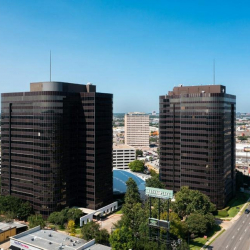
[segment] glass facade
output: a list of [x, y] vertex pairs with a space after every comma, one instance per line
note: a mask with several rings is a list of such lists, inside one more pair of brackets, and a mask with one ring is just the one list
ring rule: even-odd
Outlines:
[[[55, 83], [63, 88], [58, 91], [39, 91], [38, 84], [31, 83], [36, 89], [30, 92], [2, 94], [2, 186], [1, 191], [2, 195], [13, 195], [31, 203], [35, 210], [46, 216], [52, 212], [67, 206], [81, 206], [96, 209], [112, 202], [112, 95], [96, 93], [95, 86], [89, 86], [64, 83]], [[44, 83], [47, 87], [54, 83]], [[101, 196], [98, 192], [102, 189]]]
[[216, 204], [218, 208], [222, 208], [230, 198], [234, 197], [235, 189], [235, 115], [236, 97], [225, 93], [225, 87], [220, 85], [209, 86], [187, 87], [180, 87], [176, 88], [166, 96], [160, 96], [160, 122], [159, 126], [160, 132], [160, 178], [166, 184], [166, 188], [171, 190], [178, 191], [181, 186], [188, 186], [192, 189], [198, 190], [209, 196], [212, 202]]

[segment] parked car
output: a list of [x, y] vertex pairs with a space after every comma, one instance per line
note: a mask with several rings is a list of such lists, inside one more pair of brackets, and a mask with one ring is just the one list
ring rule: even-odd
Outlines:
[[245, 214], [249, 214], [250, 210], [249, 209], [245, 209]]

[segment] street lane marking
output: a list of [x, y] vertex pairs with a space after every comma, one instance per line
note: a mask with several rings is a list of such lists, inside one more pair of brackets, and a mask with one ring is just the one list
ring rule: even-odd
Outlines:
[[238, 232], [240, 229], [241, 228], [238, 228]]
[[242, 238], [241, 236], [240, 241]]
[[234, 250], [237, 248], [235, 246]]
[[235, 236], [233, 236], [232, 238], [233, 240]]
[[228, 245], [225, 247], [228, 248]]
[[246, 221], [243, 221], [243, 225], [245, 222]]

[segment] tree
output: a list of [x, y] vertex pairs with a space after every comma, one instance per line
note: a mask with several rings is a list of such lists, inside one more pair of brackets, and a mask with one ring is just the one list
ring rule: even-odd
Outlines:
[[204, 215], [211, 212], [215, 211], [215, 206], [205, 194], [203, 194], [197, 190], [193, 190], [189, 189], [190, 188], [186, 186], [182, 186], [180, 191], [176, 193], [175, 197], [175, 201], [172, 206], [174, 211], [175, 212], [182, 218], [195, 212], [197, 213], [204, 214]]
[[69, 220], [67, 225], [70, 235], [74, 236], [76, 232], [75, 228], [75, 224], [74, 220]]
[[48, 218], [48, 220], [51, 224], [52, 223], [56, 225], [60, 225], [59, 226], [63, 227], [66, 222], [67, 222], [67, 217], [61, 212], [53, 212], [53, 214], [52, 212]]
[[206, 232], [208, 228], [207, 221], [206, 217], [203, 215], [198, 213], [194, 213], [190, 215], [189, 215], [186, 222], [188, 226], [188, 229], [190, 233], [196, 235], [196, 236], [200, 235], [204, 235]]
[[109, 245], [109, 238], [110, 236], [107, 230], [105, 229], [101, 229], [98, 234], [97, 234], [95, 239], [97, 243], [105, 245]]
[[32, 208], [29, 202], [24, 202], [20, 199], [16, 197], [12, 196], [0, 196], [0, 211], [4, 212], [2, 213], [8, 213], [6, 212], [13, 214], [13, 218], [26, 219], [32, 212]]
[[[177, 213], [172, 212], [169, 214], [170, 228], [170, 233], [174, 235], [179, 238], [184, 239], [186, 235], [187, 231], [187, 227], [185, 223], [181, 221], [181, 220]], [[167, 220], [167, 216], [168, 214], [169, 213], [166, 212], [162, 213], [161, 216], [160, 216], [162, 220]]]
[[29, 227], [30, 228], [32, 228], [40, 225], [41, 229], [42, 228], [45, 226], [45, 222], [42, 216], [43, 215], [38, 214], [40, 215], [32, 215], [28, 217]]
[[90, 222], [84, 225], [83, 226], [81, 230], [82, 236], [82, 238], [86, 240], [90, 240], [95, 239], [97, 243], [104, 244], [104, 245], [106, 244], [107, 245], [109, 241], [109, 235], [107, 230], [105, 229], [101, 229], [100, 231], [100, 225], [97, 223], [93, 221]]
[[143, 162], [139, 160], [136, 160], [132, 162], [128, 164], [128, 165], [131, 170], [131, 171], [138, 172], [143, 172], [144, 170], [144, 164]]
[[159, 180], [159, 174], [156, 173], [158, 172], [154, 171], [156, 170], [150, 169], [150, 171], [149, 171], [151, 176], [153, 177], [157, 177]]
[[111, 234], [111, 235], [109, 240], [112, 247], [112, 250], [126, 250], [134, 248], [135, 242], [134, 244], [133, 234], [131, 229], [126, 227], [122, 227], [117, 229]]
[[127, 188], [125, 196], [125, 204], [130, 204], [132, 205], [136, 203], [141, 203], [140, 195], [137, 184], [136, 183], [132, 178], [129, 178], [127, 182], [126, 183]]
[[72, 220], [76, 223], [74, 224], [78, 224], [80, 219], [80, 217], [84, 216], [83, 215], [83, 213], [80, 209], [74, 208], [72, 208], [68, 210], [67, 213], [67, 218], [68, 220]]
[[138, 156], [143, 156], [143, 151], [138, 149], [136, 151], [136, 160]]
[[238, 136], [238, 140], [242, 140], [240, 141], [246, 140], [250, 137], [247, 136]]
[[163, 188], [161, 189], [165, 188], [163, 183], [160, 181], [158, 176], [156, 175], [157, 176], [152, 176], [152, 177], [147, 179], [146, 182], [146, 187]]
[[32, 212], [32, 208], [29, 202], [23, 202], [25, 203], [21, 203], [17, 211], [17, 218], [21, 220], [25, 220], [29, 217], [27, 216], [30, 216]]
[[99, 231], [100, 227], [101, 226], [97, 223], [93, 221], [92, 221], [88, 223], [83, 225], [82, 230], [81, 228], [82, 238], [88, 241], [95, 238]]

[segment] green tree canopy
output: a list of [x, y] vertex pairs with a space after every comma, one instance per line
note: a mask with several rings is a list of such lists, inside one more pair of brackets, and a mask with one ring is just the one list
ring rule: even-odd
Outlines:
[[42, 228], [45, 226], [45, 222], [42, 216], [43, 215], [37, 214], [39, 215], [32, 215], [28, 217], [29, 227], [30, 228], [32, 228], [40, 225], [41, 229]]
[[95, 239], [97, 243], [103, 244], [106, 245], [109, 243], [109, 234], [107, 230], [105, 229], [100, 229], [100, 225], [97, 223], [93, 221], [90, 222], [84, 225], [83, 226], [81, 230], [82, 236], [82, 238], [86, 240], [90, 240]]
[[174, 211], [175, 212], [182, 218], [195, 212], [195, 213], [206, 214], [215, 211], [215, 206], [206, 195], [196, 190], [192, 190], [188, 188], [190, 187], [183, 186], [180, 191], [175, 194], [175, 201], [172, 206]]
[[53, 212], [53, 214], [52, 212], [48, 218], [48, 220], [51, 224], [52, 223], [56, 225], [58, 225], [62, 227], [67, 221], [67, 218], [63, 213], [59, 212]]
[[136, 160], [138, 156], [143, 156], [143, 151], [139, 149], [137, 149], [136, 152]]
[[144, 170], [144, 164], [143, 162], [139, 160], [136, 160], [132, 162], [128, 164], [128, 165], [131, 170], [131, 171], [138, 172], [143, 172]]
[[153, 176], [152, 177], [147, 179], [146, 182], [146, 187], [162, 188], [163, 189], [165, 188], [163, 183], [159, 180], [159, 176], [157, 175]]
[[0, 196], [0, 211], [2, 211], [4, 213], [12, 213], [14, 218], [23, 219], [25, 220], [32, 212], [32, 208], [29, 202], [24, 202], [20, 199], [16, 197], [12, 196]]
[[131, 229], [123, 226], [123, 227], [116, 229], [111, 235], [109, 240], [112, 247], [112, 250], [125, 250], [132, 249], [134, 246], [134, 240], [133, 233]]
[[132, 205], [136, 203], [141, 203], [140, 195], [137, 184], [136, 183], [132, 178], [129, 178], [127, 182], [126, 183], [127, 188], [125, 196], [125, 204], [130, 204]]
[[204, 215], [199, 213], [192, 213], [192, 214], [188, 216], [186, 223], [187, 223], [188, 229], [190, 233], [196, 235], [194, 236], [203, 235], [207, 232], [208, 229], [212, 228], [215, 224], [214, 216], [212, 214], [208, 214]]
[[83, 215], [83, 213], [80, 209], [76, 208], [70, 208], [67, 212], [67, 219], [70, 220], [74, 220], [75, 224], [79, 224], [80, 222], [80, 217], [84, 216]]
[[48, 216], [48, 221], [51, 223], [62, 226], [70, 220], [74, 220], [75, 224], [79, 224], [79, 220], [82, 215], [83, 217], [83, 214], [81, 210], [76, 208], [70, 208], [72, 209], [66, 208], [59, 212], [55, 212], [51, 213], [49, 217]]
[[[181, 221], [181, 220], [177, 213], [173, 212], [172, 211], [169, 215], [170, 227], [170, 233], [174, 235], [179, 238], [184, 239], [188, 231], [187, 226], [185, 223], [186, 222]], [[165, 212], [161, 214], [161, 219], [163, 220], [167, 220], [167, 216], [168, 214], [169, 213]]]

